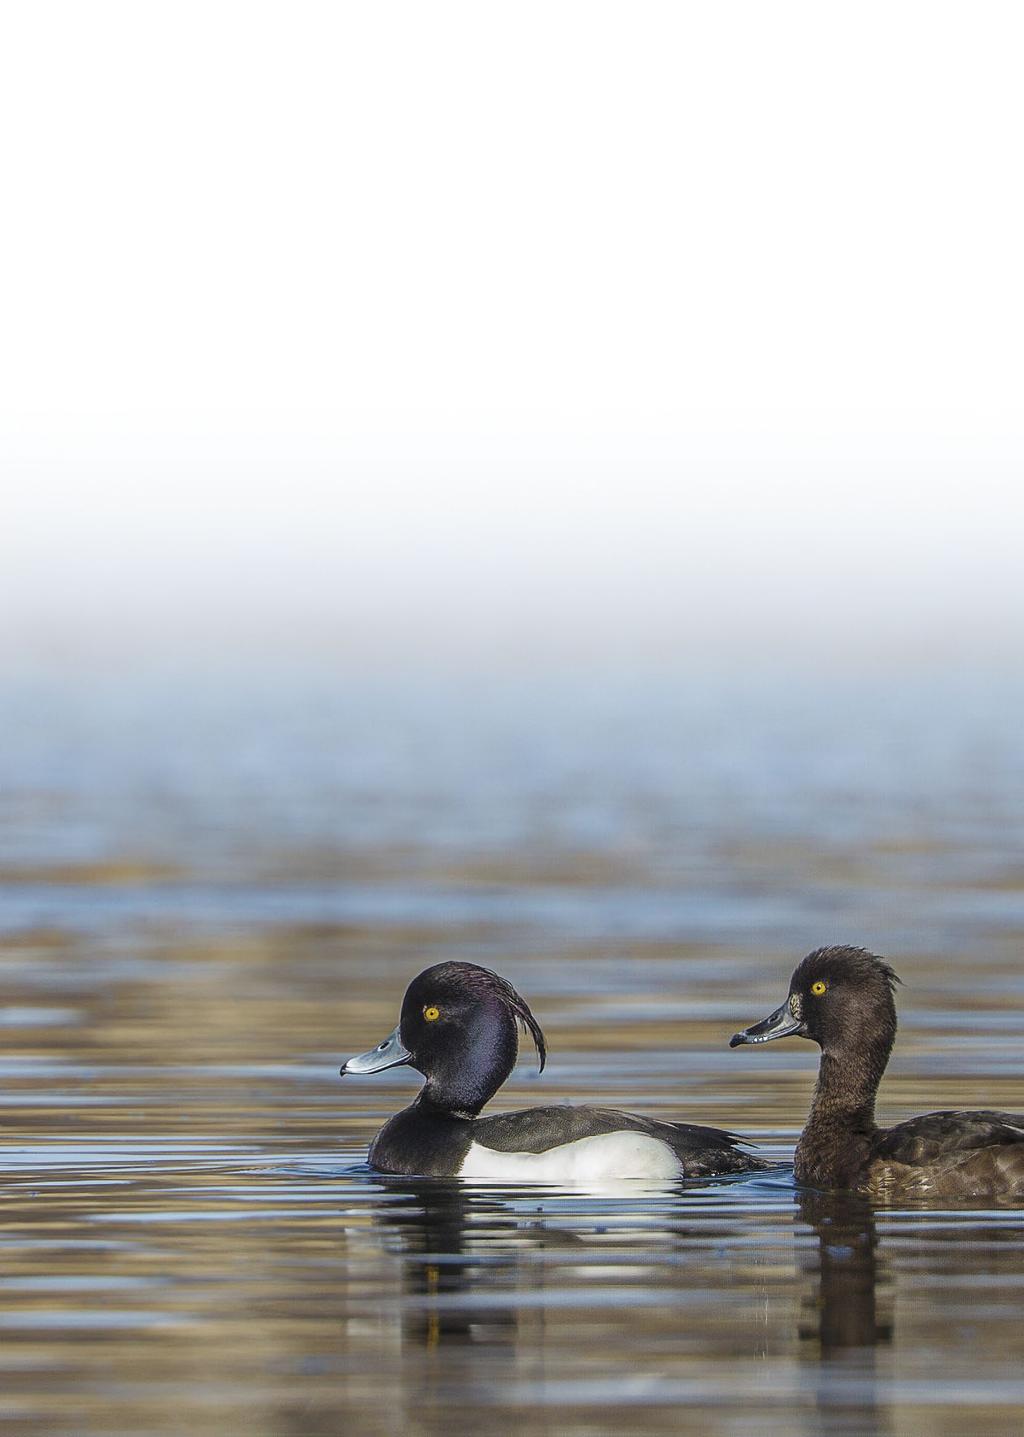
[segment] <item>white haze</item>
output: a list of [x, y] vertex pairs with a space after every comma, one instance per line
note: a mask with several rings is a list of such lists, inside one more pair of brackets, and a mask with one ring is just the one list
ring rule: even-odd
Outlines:
[[8, 7], [0, 59], [4, 218], [2, 230], [0, 632], [9, 650], [52, 645], [322, 643], [421, 656], [494, 646], [529, 652], [799, 649], [944, 653], [1017, 652], [1024, 601], [1020, 557], [1024, 366], [1021, 13], [1017, 5], [623, 4], [42, 4]]

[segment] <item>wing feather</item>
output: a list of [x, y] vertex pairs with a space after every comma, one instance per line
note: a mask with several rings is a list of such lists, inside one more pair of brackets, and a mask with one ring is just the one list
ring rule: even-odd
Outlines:
[[912, 1165], [934, 1163], [967, 1151], [994, 1146], [1010, 1146], [1024, 1143], [1024, 1116], [991, 1110], [967, 1111], [950, 1110], [921, 1115], [880, 1133], [874, 1156]]

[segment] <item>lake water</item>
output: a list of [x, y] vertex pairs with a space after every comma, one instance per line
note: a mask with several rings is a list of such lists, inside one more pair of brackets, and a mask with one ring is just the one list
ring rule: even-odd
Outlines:
[[1019, 681], [978, 675], [852, 680], [653, 675], [341, 678], [295, 664], [272, 671], [20, 670], [0, 682], [0, 1420], [11, 1433], [648, 1433], [1018, 1434], [1024, 1427], [1024, 1205], [971, 1211], [881, 1210], [796, 1192], [788, 1172], [677, 1188], [626, 1184], [596, 1192], [384, 1180], [362, 1163], [371, 1134], [416, 1088], [409, 1071], [339, 1081], [338, 1064], [391, 1030], [406, 982], [427, 963], [460, 957], [498, 968], [528, 997], [550, 1040], [550, 1067], [538, 1078], [527, 1050], [496, 1106], [579, 1098], [738, 1128], [785, 1161], [805, 1116], [816, 1054], [799, 1042], [729, 1052], [728, 1035], [781, 1001], [795, 960], [821, 942], [860, 942], [888, 955], [903, 978], [900, 1039], [879, 1103], [883, 1121], [953, 1104], [1024, 1108], [1024, 735]]

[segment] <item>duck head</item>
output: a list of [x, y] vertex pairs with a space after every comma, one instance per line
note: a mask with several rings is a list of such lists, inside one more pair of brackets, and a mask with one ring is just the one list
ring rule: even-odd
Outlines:
[[730, 1046], [762, 1043], [793, 1035], [816, 1042], [825, 1054], [835, 1055], [852, 1053], [867, 1046], [884, 1048], [887, 1055], [896, 1034], [894, 987], [900, 981], [891, 967], [877, 956], [859, 948], [844, 946], [818, 949], [807, 956], [792, 973], [787, 1000], [763, 1020], [733, 1035]]
[[518, 1021], [530, 1031], [537, 1049], [541, 1072], [547, 1055], [544, 1036], [527, 1004], [508, 982], [488, 969], [466, 962], [444, 962], [424, 970], [410, 983], [403, 1001], [399, 1025], [378, 1047], [348, 1060], [340, 1069], [341, 1075], [375, 1073], [399, 1065], [411, 1065], [427, 1079], [422, 1098], [428, 1104], [461, 1114], [476, 1114], [513, 1070], [518, 1052]]

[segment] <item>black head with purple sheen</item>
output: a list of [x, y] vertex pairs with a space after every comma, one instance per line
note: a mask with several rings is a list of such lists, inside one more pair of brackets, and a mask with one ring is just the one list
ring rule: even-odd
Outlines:
[[421, 972], [410, 984], [403, 1000], [399, 1027], [378, 1049], [346, 1063], [341, 1073], [370, 1072], [405, 1062], [422, 1073], [426, 1081], [420, 1101], [425, 1105], [461, 1115], [475, 1115], [506, 1080], [515, 1066], [519, 1042], [518, 1023], [523, 1023], [535, 1042], [541, 1071], [545, 1065], [546, 1049], [543, 1032], [526, 1003], [506, 979], [476, 964], [451, 961], [437, 964]]

